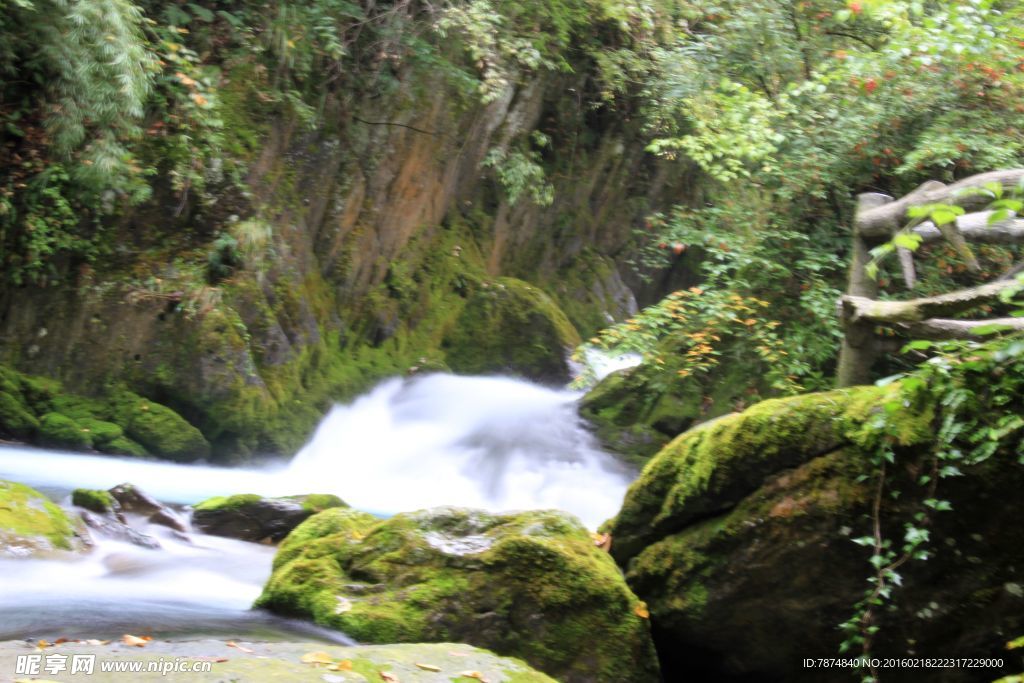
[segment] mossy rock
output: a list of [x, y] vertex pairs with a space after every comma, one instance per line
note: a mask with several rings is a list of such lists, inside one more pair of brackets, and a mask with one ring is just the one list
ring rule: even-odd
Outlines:
[[210, 445], [199, 430], [170, 408], [123, 390], [112, 397], [110, 403], [113, 421], [124, 426], [125, 435], [142, 446], [152, 454], [176, 461], [189, 462], [206, 458], [210, 455]]
[[44, 414], [40, 420], [39, 437], [40, 443], [45, 446], [78, 450], [89, 449], [92, 445], [92, 437], [89, 430], [71, 418], [59, 413], [50, 413]]
[[120, 507], [116, 500], [109, 491], [104, 490], [84, 489], [75, 489], [72, 493], [72, 504], [100, 514], [111, 513], [117, 511]]
[[267, 498], [254, 494], [238, 494], [225, 497], [216, 497], [202, 501], [194, 507], [193, 523], [196, 528], [205, 533], [251, 541], [280, 541], [301, 523], [316, 513], [333, 508], [348, 508], [347, 504], [333, 494], [314, 494], [290, 496], [279, 498]]
[[[758, 488], [768, 476], [787, 468], [794, 467], [853, 442], [854, 433], [871, 410], [880, 406], [886, 393], [895, 388], [858, 387], [849, 389], [763, 401], [741, 413], [730, 414], [700, 425], [677, 437], [646, 465], [640, 476], [630, 487], [621, 509], [611, 526], [615, 539], [612, 552], [623, 563], [643, 547], [669, 530], [678, 529], [697, 519], [722, 512], [736, 505], [742, 498]], [[929, 432], [930, 413], [926, 412], [908, 419], [907, 443], [926, 437]]]
[[[656, 363], [643, 363], [637, 366], [611, 373], [586, 393], [580, 402], [580, 414], [592, 426], [596, 436], [605, 449], [636, 465], [642, 465], [678, 435], [693, 426], [729, 413], [744, 405], [753, 398], [771, 394], [764, 385], [763, 373], [759, 367], [741, 363], [722, 363], [704, 374], [680, 378], [674, 371]], [[670, 338], [661, 351], [662, 358], [682, 357], [683, 353], [671, 344], [677, 341]]]
[[590, 681], [647, 682], [659, 679], [657, 665], [642, 604], [629, 591], [611, 557], [596, 547], [590, 533], [574, 518], [558, 511], [537, 511], [500, 515], [455, 508], [438, 508], [375, 521], [364, 516], [330, 510], [314, 516], [295, 529], [283, 543], [273, 573], [256, 605], [289, 615], [303, 616], [367, 642], [463, 641], [522, 659], [565, 683]]
[[[97, 683], [123, 683], [127, 678], [134, 682], [173, 683], [223, 683], [227, 681], [242, 681], [250, 683], [382, 683], [388, 680], [416, 683], [557, 683], [554, 679], [513, 658], [498, 656], [485, 650], [461, 643], [398, 644], [362, 646], [342, 646], [320, 642], [259, 642], [174, 639], [152, 641], [143, 649], [116, 643], [102, 645], [71, 641], [60, 646], [60, 654], [93, 655], [99, 660], [88, 680]], [[0, 667], [14, 672], [17, 658], [27, 652], [24, 641], [0, 642]], [[143, 672], [127, 677], [122, 673], [104, 671], [110, 662], [122, 663], [129, 659], [143, 663]], [[206, 663], [210, 670], [197, 666], [196, 671], [161, 673], [160, 663], [172, 660], [191, 666]], [[144, 671], [150, 662], [155, 666], [152, 672]]]
[[21, 484], [0, 480], [0, 554], [20, 557], [55, 551], [81, 551], [87, 546], [86, 533], [80, 524], [72, 522], [62, 509], [36, 490]]
[[505, 372], [544, 382], [565, 383], [571, 375], [566, 356], [580, 343], [579, 334], [555, 302], [543, 291], [521, 280], [503, 277], [481, 282], [467, 301], [462, 312], [442, 342], [447, 364], [454, 372], [470, 374]]
[[87, 431], [91, 438], [92, 444], [95, 448], [99, 449], [124, 436], [124, 431], [121, 426], [111, 422], [90, 417], [76, 418], [76, 421], [83, 429]]
[[5, 391], [0, 391], [0, 432], [4, 433], [19, 439], [29, 439], [36, 435], [40, 426], [38, 420], [21, 399], [19, 395]]
[[[666, 679], [832, 681], [835, 672], [804, 669], [799, 662], [810, 651], [836, 653], [844, 636], [835, 626], [850, 618], [868, 583], [872, 550], [850, 541], [871, 533], [877, 475], [869, 449], [878, 438], [877, 416], [887, 415], [886, 439], [900, 465], [890, 473], [890, 486], [904, 495], [880, 500], [882, 532], [886, 538], [903, 539], [905, 522], [923, 509], [928, 490], [919, 483], [935, 439], [935, 407], [925, 395], [909, 402], [896, 382], [886, 387], [864, 387], [767, 401], [685, 432], [653, 458], [627, 493], [621, 512], [607, 527], [613, 539], [612, 553], [624, 568], [630, 588], [649, 605]], [[902, 656], [911, 651], [950, 652], [968, 650], [980, 657], [1002, 657], [1003, 634], [1024, 630], [1024, 592], [1019, 589], [1019, 567], [1024, 566], [1024, 530], [1019, 523], [1019, 492], [1024, 484], [1024, 468], [1012, 453], [1000, 453], [972, 469], [968, 476], [943, 479], [939, 487], [956, 513], [938, 515], [928, 524], [931, 535], [946, 542], [930, 546], [931, 558], [901, 566], [902, 585], [895, 589], [892, 607], [879, 614], [873, 656]], [[886, 680], [918, 680], [909, 669], [903, 676], [891, 671]]]
[[105, 453], [113, 455], [125, 455], [138, 457], [142, 457], [148, 455], [148, 451], [140, 444], [124, 436], [112, 439], [108, 442], [98, 445], [97, 449]]

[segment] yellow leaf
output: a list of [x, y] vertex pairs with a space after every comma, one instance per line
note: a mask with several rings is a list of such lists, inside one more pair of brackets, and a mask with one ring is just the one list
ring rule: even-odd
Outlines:
[[331, 664], [327, 666], [327, 669], [333, 671], [349, 671], [353, 669], [353, 664], [351, 660], [346, 659]]
[[415, 666], [423, 670], [427, 671], [436, 672], [440, 672], [441, 668], [433, 665], [421, 663], [415, 663]]
[[232, 647], [238, 649], [243, 652], [248, 653], [252, 653], [256, 652], [252, 649], [242, 646], [237, 643], [233, 641], [229, 641], [225, 644], [229, 647]]
[[332, 664], [334, 661], [332, 657], [327, 653], [322, 651], [314, 651], [302, 655], [301, 660], [304, 663], [317, 665], [318, 664]]
[[466, 677], [476, 679], [482, 681], [486, 681], [482, 673], [478, 671], [464, 671], [459, 674], [460, 677]]
[[138, 637], [130, 634], [124, 634], [122, 637], [122, 643], [129, 646], [144, 647], [153, 639], [149, 636]]
[[352, 540], [360, 541], [366, 536], [357, 530], [352, 530], [350, 535], [351, 535]]
[[45, 640], [39, 640], [37, 643], [37, 648], [42, 649], [43, 649], [50, 646], [49, 642]]
[[639, 617], [643, 619], [650, 619], [650, 614], [645, 603], [640, 601], [634, 608], [634, 614]]

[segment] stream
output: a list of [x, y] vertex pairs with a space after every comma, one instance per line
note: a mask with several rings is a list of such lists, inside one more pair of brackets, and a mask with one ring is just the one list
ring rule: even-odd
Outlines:
[[[511, 378], [438, 375], [386, 381], [348, 405], [331, 408], [305, 447], [294, 458], [271, 460], [258, 467], [229, 468], [61, 452], [21, 446], [0, 446], [0, 477], [30, 485], [68, 506], [72, 488], [109, 488], [128, 481], [165, 503], [186, 506], [216, 495], [334, 493], [356, 508], [384, 515], [442, 505], [468, 506], [494, 510], [557, 508], [576, 514], [590, 529], [616, 513], [633, 472], [601, 450], [576, 413], [579, 392], [551, 389]], [[0, 639], [112, 638], [128, 632], [166, 638], [208, 636], [259, 640], [296, 639], [348, 642], [342, 634], [248, 609], [270, 573], [273, 547], [194, 533], [185, 541], [166, 528], [135, 520], [136, 528], [159, 539], [161, 548], [154, 550], [100, 538], [94, 551], [77, 559], [0, 559]]]

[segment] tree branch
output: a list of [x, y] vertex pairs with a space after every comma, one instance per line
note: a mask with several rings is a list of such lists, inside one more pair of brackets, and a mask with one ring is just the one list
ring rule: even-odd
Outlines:
[[843, 296], [840, 301], [844, 319], [852, 323], [865, 322], [887, 324], [920, 322], [934, 317], [954, 315], [971, 309], [981, 304], [998, 300], [999, 295], [1003, 290], [1017, 286], [1016, 280], [1002, 280], [933, 297], [915, 299], [907, 301], [879, 301], [857, 296]]
[[939, 340], [979, 340], [988, 338], [992, 335], [980, 335], [975, 332], [978, 328], [988, 327], [994, 325], [1006, 326], [1008, 332], [1015, 332], [1024, 331], [1024, 318], [1001, 318], [986, 320], [964, 320], [942, 319], [934, 318], [917, 322], [901, 323], [895, 326], [908, 336], [916, 339]]
[[[956, 221], [956, 230], [969, 242], [1009, 245], [1024, 243], [1024, 219], [1011, 219], [988, 225], [988, 218], [992, 212], [988, 211], [982, 211], [959, 216]], [[930, 220], [913, 228], [912, 232], [921, 236], [924, 243], [932, 243], [944, 238], [939, 230]]]
[[936, 203], [950, 203], [966, 208], [980, 208], [990, 203], [990, 198], [979, 194], [959, 195], [966, 188], [979, 187], [991, 182], [998, 182], [1007, 190], [1013, 189], [1024, 176], [1024, 169], [1013, 169], [979, 174], [962, 180], [951, 185], [939, 187], [936, 183], [934, 188], [921, 192], [914, 192], [894, 202], [858, 214], [856, 221], [856, 232], [866, 238], [886, 238], [909, 221], [907, 214], [908, 209], [916, 205]]

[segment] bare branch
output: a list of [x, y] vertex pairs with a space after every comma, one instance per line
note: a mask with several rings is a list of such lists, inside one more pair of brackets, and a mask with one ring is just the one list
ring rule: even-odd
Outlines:
[[990, 338], [991, 335], [980, 335], [975, 331], [981, 328], [988, 328], [994, 325], [1005, 326], [1008, 332], [1015, 332], [1024, 331], [1024, 318], [997, 318], [999, 319], [981, 320], [931, 319], [915, 322], [898, 324], [896, 328], [902, 331], [908, 336], [916, 339], [939, 340], [978, 340]]
[[[1024, 219], [1010, 219], [989, 225], [987, 221], [992, 211], [984, 211], [967, 214], [956, 219], [956, 228], [966, 241], [981, 243], [1009, 245], [1024, 243]], [[922, 223], [911, 231], [921, 236], [924, 243], [932, 243], [942, 239], [942, 234], [931, 221]]]
[[907, 210], [913, 206], [934, 203], [947, 203], [973, 209], [983, 207], [990, 202], [990, 197], [974, 194], [963, 195], [957, 194], [968, 188], [979, 187], [991, 182], [999, 182], [1005, 190], [1013, 189], [1024, 176], [1024, 169], [1013, 169], [979, 174], [965, 179], [951, 185], [939, 187], [921, 192], [916, 191], [894, 202], [859, 213], [856, 219], [856, 229], [858, 234], [866, 238], [881, 238], [885, 239], [908, 222]]
[[1018, 285], [1015, 280], [1000, 280], [994, 282], [933, 297], [915, 299], [907, 301], [879, 301], [857, 296], [844, 296], [840, 299], [844, 318], [853, 323], [866, 322], [886, 324], [918, 322], [940, 316], [954, 315], [971, 309], [983, 303], [997, 301], [1000, 293], [1004, 290]]

